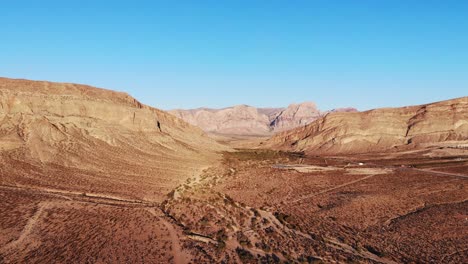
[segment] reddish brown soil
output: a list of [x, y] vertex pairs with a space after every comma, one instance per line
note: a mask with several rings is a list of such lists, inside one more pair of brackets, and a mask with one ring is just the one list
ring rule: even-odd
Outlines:
[[[0, 231], [0, 262], [7, 263], [27, 262], [32, 263], [213, 263], [217, 262], [234, 263], [354, 263], [463, 263], [467, 261], [468, 237], [468, 197], [466, 172], [468, 168], [466, 156], [431, 158], [421, 154], [411, 156], [394, 154], [388, 155], [324, 157], [305, 156], [301, 154], [261, 150], [241, 150], [224, 154], [224, 163], [206, 170], [199, 176], [190, 179], [167, 195], [162, 204], [159, 200], [150, 201], [139, 198], [138, 194], [118, 196], [131, 191], [106, 192], [104, 187], [97, 193], [79, 193], [54, 185], [54, 189], [41, 186], [17, 187], [5, 184], [0, 187]], [[316, 171], [300, 172], [293, 168], [313, 165]]]
[[[268, 248], [277, 255], [291, 261], [301, 261], [309, 255], [327, 262], [339, 261], [421, 263], [433, 262], [440, 263], [461, 263], [467, 260], [466, 250], [468, 246], [468, 194], [466, 177], [439, 173], [445, 165], [458, 167], [457, 173], [468, 172], [467, 158], [451, 157], [435, 159], [422, 156], [410, 158], [376, 156], [372, 157], [304, 157], [257, 150], [228, 154], [225, 163], [227, 173], [221, 176], [218, 171], [209, 188], [188, 192], [187, 198], [170, 207], [170, 211], [192, 230], [215, 237], [217, 228], [234, 225], [244, 233], [253, 232], [252, 240], [261, 242], [251, 243], [253, 248]], [[241, 209], [256, 208], [276, 217], [284, 223], [288, 231], [275, 230], [272, 234], [263, 232], [268, 226], [263, 223], [264, 215], [257, 217], [246, 212], [240, 213], [217, 202], [215, 192], [220, 197], [232, 197]], [[272, 168], [273, 164], [288, 164], [331, 165], [337, 170], [309, 173], [301, 173], [294, 170]], [[210, 222], [207, 227], [200, 226], [202, 219], [217, 220], [216, 225]], [[332, 240], [344, 243], [338, 248], [333, 248]], [[296, 231], [307, 235], [300, 238], [290, 233]], [[251, 226], [249, 218], [255, 219], [255, 225]], [[223, 228], [235, 238], [236, 233]], [[347, 250], [346, 246], [351, 247], [355, 252]], [[225, 217], [219, 218], [220, 210]], [[388, 170], [382, 174], [382, 169]]]
[[182, 230], [175, 225], [166, 225], [169, 220], [158, 208], [151, 205], [135, 202], [64, 195], [41, 193], [36, 193], [25, 190], [6, 188], [1, 188], [1, 207], [10, 213], [0, 215], [0, 241], [2, 262], [9, 263], [19, 263], [23, 262], [34, 263], [168, 263], [176, 257], [172, 249], [179, 246], [180, 241], [173, 239], [182, 236]]

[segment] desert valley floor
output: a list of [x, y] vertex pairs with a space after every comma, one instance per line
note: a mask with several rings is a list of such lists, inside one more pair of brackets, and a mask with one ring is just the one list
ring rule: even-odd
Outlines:
[[259, 263], [464, 263], [468, 258], [468, 195], [467, 186], [468, 156], [466, 151], [442, 149], [373, 155], [315, 156], [300, 153], [265, 150], [240, 149], [222, 154], [224, 158], [215, 165], [194, 176], [170, 192], [161, 200], [126, 198], [104, 193], [81, 193], [62, 188], [36, 187], [32, 181], [21, 185], [1, 184], [0, 189], [0, 206], [3, 212], [0, 218], [0, 263], [7, 263], [167, 263], [230, 263], [234, 262]]
[[468, 0], [448, 1], [317, 1], [193, 1], [115, 1], [3, 0], [0, 6], [0, 149], [0, 264], [468, 264]]
[[[208, 133], [167, 112], [142, 104], [128, 94], [83, 85], [0, 78], [0, 263], [359, 263], [468, 263], [468, 97], [409, 107], [379, 109], [362, 112], [331, 112], [307, 125], [277, 133], [273, 137], [231, 136], [218, 133]], [[259, 123], [241, 121], [250, 116], [257, 121], [259, 110], [239, 106], [236, 111], [253, 115], [240, 114], [229, 124], [241, 126], [226, 132], [252, 131]], [[275, 119], [278, 123], [290, 124], [289, 114]], [[300, 117], [292, 126], [302, 123]], [[233, 117], [223, 112], [222, 118]]]

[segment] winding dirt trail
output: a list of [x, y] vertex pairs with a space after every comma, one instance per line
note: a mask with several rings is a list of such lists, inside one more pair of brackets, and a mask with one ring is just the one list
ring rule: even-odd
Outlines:
[[113, 196], [102, 194], [87, 193], [83, 193], [71, 191], [65, 191], [53, 189], [39, 188], [33, 188], [24, 186], [20, 186], [0, 185], [0, 189], [13, 190], [21, 191], [25, 191], [29, 193], [34, 193], [43, 195], [47, 195], [63, 199], [70, 201], [93, 203], [109, 205], [123, 206], [134, 207], [153, 207], [157, 206], [156, 203], [140, 200], [132, 200]]
[[[348, 186], [368, 179], [380, 174], [373, 174], [368, 176], [367, 176], [360, 179], [343, 184], [335, 187], [305, 196], [289, 202], [290, 204], [294, 204], [313, 197], [320, 195]], [[407, 170], [411, 170], [431, 174], [435, 176], [446, 176], [462, 178], [468, 179], [467, 175], [458, 174], [456, 173], [442, 172], [428, 169], [406, 168]], [[397, 169], [397, 167], [393, 166], [378, 166], [378, 167], [386, 169]]]
[[380, 174], [372, 174], [356, 180], [339, 185], [332, 188], [327, 189], [319, 192], [304, 196], [298, 199], [289, 202], [290, 204], [294, 204], [313, 197], [327, 193], [344, 187], [363, 181], [364, 181]]
[[173, 224], [166, 220], [162, 212], [158, 214], [160, 208], [149, 202], [145, 201], [131, 200], [109, 196], [102, 196], [94, 194], [87, 194], [84, 196], [79, 193], [56, 190], [40, 189], [16, 186], [0, 185], [0, 189], [7, 189], [11, 190], [32, 192], [44, 195], [47, 195], [61, 199], [56, 201], [45, 201], [38, 203], [37, 208], [33, 215], [29, 219], [17, 239], [7, 244], [0, 249], [0, 252], [4, 253], [14, 250], [22, 245], [30, 236], [37, 222], [42, 215], [45, 209], [52, 207], [54, 203], [63, 204], [61, 203], [73, 202], [95, 204], [101, 204], [115, 206], [137, 208], [144, 208], [161, 222], [168, 231], [172, 246], [173, 262], [176, 264], [185, 264], [190, 262], [190, 256], [182, 250], [181, 243], [178, 233]]
[[355, 249], [351, 246], [344, 243], [339, 242], [337, 239], [331, 238], [326, 238], [325, 241], [331, 246], [339, 250], [352, 254], [356, 256], [359, 256], [365, 259], [371, 260], [378, 263], [387, 264], [398, 264], [398, 263], [390, 259], [380, 257], [368, 251], [364, 251], [364, 250], [359, 251]]
[[181, 242], [173, 225], [167, 221], [167, 220], [162, 217], [158, 215], [155, 209], [147, 209], [147, 211], [161, 221], [168, 231], [170, 236], [172, 246], [172, 250], [173, 258], [175, 264], [184, 264], [189, 263], [189, 259], [186, 253], [184, 253], [181, 246]]
[[[366, 250], [361, 250], [359, 251], [347, 244], [338, 241], [337, 239], [328, 237], [324, 239], [327, 245], [338, 250], [369, 260], [379, 263], [386, 264], [396, 264], [398, 263], [390, 259], [378, 256]], [[314, 240], [309, 234], [306, 234], [298, 230], [289, 228], [280, 222], [274, 215], [269, 212], [262, 210], [258, 210], [263, 217], [270, 220], [276, 226], [280, 227], [284, 231], [290, 232], [303, 237], [307, 239]], [[325, 261], [321, 257], [315, 256], [314, 257], [323, 261]]]
[[21, 232], [19, 237], [15, 240], [4, 246], [1, 250], [1, 252], [6, 252], [14, 249], [22, 244], [28, 237], [31, 233], [36, 223], [40, 217], [44, 210], [49, 204], [48, 202], [42, 202], [37, 205], [37, 208], [35, 212], [27, 222], [25, 226]]

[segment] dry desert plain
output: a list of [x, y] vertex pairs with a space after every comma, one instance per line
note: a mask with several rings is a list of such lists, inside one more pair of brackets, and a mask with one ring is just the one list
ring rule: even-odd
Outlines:
[[[349, 145], [350, 131], [320, 130], [327, 127], [327, 117], [295, 132], [286, 132], [271, 139], [236, 138], [236, 148], [218, 143], [196, 128], [162, 111], [142, 105], [127, 95], [85, 86], [6, 79], [0, 79], [0, 263], [383, 263], [466, 263], [468, 259], [468, 160], [465, 98], [449, 103], [453, 122], [437, 127], [438, 134], [430, 132], [425, 120], [441, 106], [427, 106], [423, 117], [418, 109], [405, 109], [409, 121], [405, 136], [399, 137], [399, 128], [390, 129], [395, 135], [383, 137], [380, 142], [362, 142], [362, 131], [372, 131], [367, 137], [375, 139], [380, 130], [360, 125], [358, 145]], [[328, 119], [352, 117], [362, 119], [358, 113], [339, 113]], [[324, 138], [333, 133], [337, 134], [320, 145], [314, 145], [320, 137]], [[387, 110], [384, 116], [394, 118], [400, 114], [389, 115]], [[376, 151], [370, 151], [374, 143]]]

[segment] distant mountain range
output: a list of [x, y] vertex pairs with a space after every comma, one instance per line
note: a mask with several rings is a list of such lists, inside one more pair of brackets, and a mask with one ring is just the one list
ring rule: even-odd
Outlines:
[[321, 112], [313, 102], [305, 102], [298, 104], [292, 104], [285, 108], [257, 108], [246, 105], [241, 105], [220, 109], [201, 108], [185, 110], [176, 110], [168, 111], [173, 115], [182, 119], [191, 124], [199, 127], [206, 132], [211, 133], [225, 135], [240, 135], [265, 136], [307, 125], [330, 112], [357, 112], [356, 108], [344, 108]]

